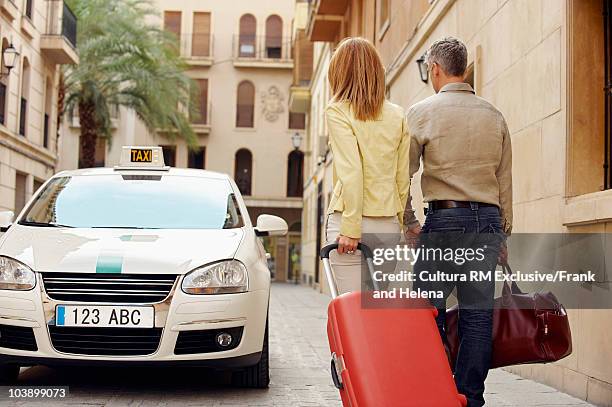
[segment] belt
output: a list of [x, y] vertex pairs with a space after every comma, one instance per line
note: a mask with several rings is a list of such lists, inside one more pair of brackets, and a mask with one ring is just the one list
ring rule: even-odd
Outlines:
[[475, 204], [479, 207], [499, 207], [496, 205], [487, 203], [475, 202], [464, 201], [444, 200], [437, 200], [429, 203], [429, 207], [435, 210], [443, 209], [460, 208], [472, 208], [472, 205]]

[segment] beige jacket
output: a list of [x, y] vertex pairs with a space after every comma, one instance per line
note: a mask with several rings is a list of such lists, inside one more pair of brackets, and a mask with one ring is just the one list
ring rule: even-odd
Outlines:
[[[421, 179], [421, 186], [425, 202], [440, 200], [470, 201], [493, 204], [500, 207], [504, 231], [509, 235], [512, 228], [513, 209], [512, 204], [512, 152], [510, 135], [504, 118], [498, 110], [485, 100], [476, 96], [470, 85], [465, 83], [451, 83], [443, 87], [439, 93], [412, 106], [407, 113], [407, 124], [411, 138], [410, 155], [410, 178], [418, 171], [421, 157], [423, 161], [423, 173]], [[418, 223], [409, 196], [404, 217], [404, 225], [410, 227]]]
[[327, 213], [342, 212], [340, 234], [354, 238], [361, 238], [361, 216], [379, 217], [384, 216], [398, 216], [401, 225], [410, 185], [409, 166], [409, 139], [406, 131], [404, 109], [386, 100], [379, 119], [371, 121], [360, 121], [355, 118], [347, 102], [333, 102], [325, 110], [333, 159], [334, 179], [334, 189]]

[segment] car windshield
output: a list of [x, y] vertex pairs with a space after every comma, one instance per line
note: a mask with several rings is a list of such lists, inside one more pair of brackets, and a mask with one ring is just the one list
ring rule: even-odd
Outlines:
[[235, 197], [227, 180], [188, 176], [164, 175], [146, 176], [114, 174], [104, 175], [68, 176], [55, 178], [49, 182], [31, 205], [19, 223], [25, 225], [45, 227], [108, 228], [170, 229], [218, 229], [242, 227], [242, 219]]

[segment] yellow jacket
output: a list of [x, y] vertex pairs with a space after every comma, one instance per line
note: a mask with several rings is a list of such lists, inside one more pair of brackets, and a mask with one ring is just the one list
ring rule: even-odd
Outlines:
[[351, 111], [349, 103], [343, 102], [332, 102], [325, 110], [333, 161], [334, 177], [334, 189], [327, 213], [342, 212], [342, 218], [340, 231], [342, 235], [354, 238], [361, 238], [361, 216], [381, 217], [386, 216], [398, 216], [401, 225], [410, 185], [409, 164], [409, 151], [410, 141], [405, 122], [404, 108], [385, 101], [381, 115], [377, 120], [367, 121], [357, 120]]

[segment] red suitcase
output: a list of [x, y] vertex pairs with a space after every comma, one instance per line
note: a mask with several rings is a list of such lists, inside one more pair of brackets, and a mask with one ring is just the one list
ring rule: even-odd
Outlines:
[[[436, 309], [422, 306], [404, 307], [364, 308], [361, 303], [361, 293], [355, 292], [338, 296], [329, 260], [329, 253], [337, 248], [337, 244], [331, 244], [321, 249], [321, 257], [332, 294], [332, 300], [329, 304], [327, 330], [332, 359], [331, 363], [332, 379], [339, 390], [344, 407], [402, 407], [466, 407], [466, 398], [458, 393], [435, 321]], [[374, 270], [372, 250], [360, 243], [359, 248], [366, 258], [370, 271]]]

